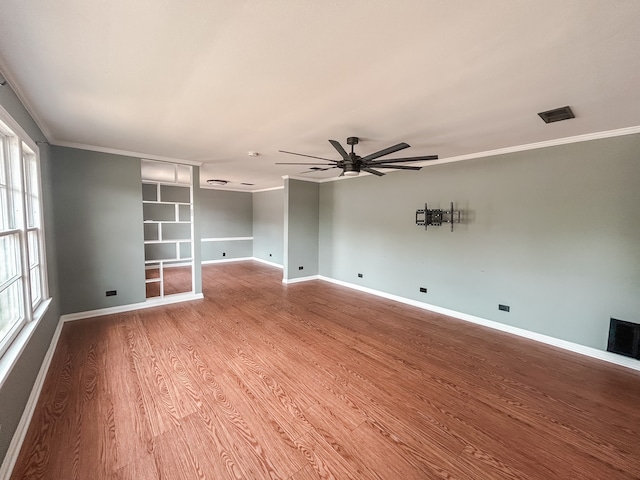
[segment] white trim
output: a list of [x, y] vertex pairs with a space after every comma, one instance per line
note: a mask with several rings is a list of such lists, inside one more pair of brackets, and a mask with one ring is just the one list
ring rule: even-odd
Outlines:
[[37, 375], [33, 386], [22, 415], [9, 445], [6, 455], [0, 469], [0, 479], [8, 479], [12, 473], [31, 421], [49, 368], [58, 343], [63, 324], [61, 316], [49, 344], [49, 346]]
[[192, 243], [192, 240], [188, 239], [173, 239], [169, 240], [145, 240], [143, 245], [164, 244], [187, 243]]
[[252, 240], [255, 238], [252, 236], [250, 237], [223, 237], [201, 238], [201, 242], [212, 242], [233, 241], [245, 241]]
[[150, 160], [194, 166], [202, 166], [203, 162], [200, 162], [156, 155], [151, 155], [143, 153], [117, 149], [97, 146], [73, 142], [53, 140], [49, 141], [52, 145], [98, 152], [112, 154], [139, 158], [143, 160]]
[[36, 114], [37, 110], [33, 108], [29, 101], [27, 101], [28, 96], [24, 95], [24, 94], [18, 83], [14, 78], [9, 69], [5, 67], [5, 63], [0, 55], [0, 71], [7, 82], [10, 88], [15, 94], [44, 136], [47, 142], [51, 143], [50, 139], [52, 138], [50, 130], [46, 127], [46, 123]]
[[283, 265], [273, 262], [268, 261], [257, 257], [252, 257], [251, 259], [255, 261], [281, 269], [283, 269]]
[[34, 313], [34, 319], [24, 324], [20, 331], [4, 352], [0, 358], [0, 389], [1, 389], [24, 350], [43, 317], [44, 317], [53, 299], [49, 298], [42, 301]]
[[319, 179], [319, 183], [323, 183], [336, 181], [340, 181], [348, 179], [357, 178], [361, 176], [365, 176], [372, 175], [366, 172], [362, 172], [361, 175], [355, 176], [349, 176], [329, 177]]
[[[143, 184], [158, 186], [156, 185], [177, 186], [187, 188], [192, 187], [191, 183], [187, 183], [174, 181], [160, 181], [156, 180], [142, 179], [141, 182]], [[143, 201], [144, 204], [146, 202], [151, 203], [163, 203], [163, 202], [153, 201]], [[164, 202], [165, 203], [170, 203], [174, 204], [180, 202]], [[148, 161], [156, 161], [152, 160], [146, 159]], [[188, 203], [184, 203], [185, 205], [189, 205]]]
[[204, 298], [204, 294], [185, 293], [187, 294], [181, 294], [169, 295], [165, 297], [155, 298], [150, 299], [145, 302], [124, 305], [82, 312], [67, 314], [60, 316], [63, 322], [75, 321], [81, 319], [90, 318], [142, 309], [171, 304], [195, 300]]
[[[450, 157], [442, 158], [433, 161], [423, 162], [419, 162], [415, 164], [425, 167], [474, 159], [520, 152], [525, 151], [588, 141], [635, 134], [640, 133], [640, 125], [618, 129], [591, 133], [521, 145], [514, 146]], [[332, 177], [319, 179], [318, 182], [321, 183], [343, 180], [349, 178], [357, 178], [369, 175], [365, 171], [358, 176], [352, 177]], [[302, 180], [306, 180], [298, 177], [287, 177]]]
[[214, 190], [227, 191], [234, 192], [253, 193], [253, 192], [250, 188], [244, 189], [229, 187], [218, 186], [204, 185], [199, 185], [199, 188], [204, 189]]
[[[152, 204], [169, 205], [190, 206], [191, 204], [192, 203], [181, 202], [159, 201], [153, 201], [143, 200], [142, 204]], [[168, 183], [164, 185], [177, 186], [182, 186], [187, 189], [190, 185], [174, 183], [170, 184]], [[146, 182], [148, 183], [146, 184], [152, 184], [150, 183]], [[159, 183], [161, 182], [156, 182]]]
[[288, 285], [288, 284], [292, 284], [304, 282], [308, 281], [321, 279], [319, 275], [311, 275], [313, 276], [308, 276], [290, 279], [286, 278], [288, 279], [283, 278], [282, 283]]
[[305, 177], [289, 175], [285, 175], [281, 177], [285, 180], [290, 179], [304, 181], [314, 183], [320, 183], [321, 179]]
[[[192, 267], [192, 262], [169, 263], [168, 263], [164, 262], [161, 263], [163, 263], [163, 267], [164, 269], [168, 268], [187, 267]], [[156, 268], [159, 268], [159, 264], [158, 266], [154, 266], [151, 264], [145, 266], [145, 270], [150, 269], [148, 270], [152, 270]]]
[[[18, 137], [18, 140], [27, 144], [34, 152], [39, 160], [39, 146], [22, 127], [1, 104], [0, 107], [0, 120], [11, 130], [14, 135]], [[20, 161], [22, 165], [23, 160], [21, 155]], [[41, 190], [40, 181], [38, 184]], [[38, 175], [40, 171], [38, 167]]]
[[615, 137], [640, 133], [640, 126], [633, 126], [619, 129], [585, 134], [569, 137], [561, 138], [503, 148], [446, 158], [428, 162], [428, 165], [434, 165], [467, 160], [484, 157], [501, 155], [562, 145]]
[[593, 358], [601, 360], [635, 370], [640, 371], [640, 361], [632, 358], [563, 340], [553, 337], [468, 314], [410, 299], [350, 283], [319, 275], [318, 279], [388, 299], [459, 319], [465, 321], [508, 333], [556, 347]]
[[201, 264], [204, 265], [212, 264], [225, 263], [241, 261], [252, 260], [252, 257], [237, 257], [239, 258], [235, 258], [212, 260], [202, 261]]
[[279, 186], [277, 187], [273, 187], [260, 189], [254, 190], [253, 189], [252, 193], [257, 193], [269, 191], [280, 190], [284, 189], [284, 186]]

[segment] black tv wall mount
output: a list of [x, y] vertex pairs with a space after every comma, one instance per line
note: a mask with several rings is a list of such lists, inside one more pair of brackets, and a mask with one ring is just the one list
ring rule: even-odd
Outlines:
[[454, 210], [454, 205], [451, 201], [449, 210], [435, 209], [429, 209], [426, 203], [424, 209], [420, 209], [416, 210], [416, 225], [425, 227], [425, 231], [430, 226], [439, 226], [445, 223], [449, 223], [452, 233], [454, 228], [454, 223], [461, 223], [461, 214], [459, 210]]

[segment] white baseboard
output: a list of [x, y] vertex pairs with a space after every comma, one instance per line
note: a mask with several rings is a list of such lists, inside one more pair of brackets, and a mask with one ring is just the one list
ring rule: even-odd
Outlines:
[[204, 265], [212, 264], [225, 263], [241, 261], [252, 260], [255, 258], [251, 257], [240, 257], [238, 258], [220, 259], [216, 260], [212, 260], [202, 261], [201, 264]]
[[0, 479], [9, 479], [12, 473], [31, 421], [49, 368], [59, 339], [63, 324], [62, 318], [60, 318], [53, 335], [48, 349], [46, 353], [20, 420], [10, 443], [5, 457], [0, 468]]
[[[458, 319], [529, 339], [601, 360], [635, 370], [640, 372], [640, 361], [632, 358], [563, 340], [479, 317], [395, 295], [320, 275], [315, 277], [321, 280], [381, 297]], [[309, 277], [295, 280], [299, 281], [310, 280], [315, 278]]]
[[252, 260], [268, 265], [282, 269], [283, 269], [283, 265], [273, 262], [268, 261], [257, 257], [252, 257]]
[[266, 260], [256, 257], [241, 257], [235, 258], [214, 260], [202, 261], [201, 263], [202, 265], [215, 264], [243, 261], [252, 260], [282, 269], [283, 267], [282, 265], [274, 262], [270, 262]]
[[95, 317], [113, 314], [154, 307], [195, 300], [204, 298], [204, 294], [185, 293], [151, 299], [144, 302], [100, 309], [89, 311], [66, 314], [61, 316], [62, 322], [66, 322]]
[[320, 275], [313, 275], [311, 276], [302, 277], [291, 279], [284, 279], [283, 277], [282, 283], [285, 284], [292, 284], [309, 281], [312, 280], [316, 280], [320, 279]]

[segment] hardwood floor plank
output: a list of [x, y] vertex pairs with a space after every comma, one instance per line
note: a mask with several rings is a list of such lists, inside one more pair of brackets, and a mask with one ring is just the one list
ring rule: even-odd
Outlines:
[[158, 364], [157, 360], [154, 356], [150, 356], [139, 359], [134, 359], [134, 364], [141, 391], [141, 396], [149, 424], [153, 435], [157, 436], [179, 425], [179, 420], [180, 416], [176, 408], [175, 402], [172, 398], [164, 376]]
[[[274, 473], [273, 478], [288, 478], [303, 467], [307, 462], [297, 449], [293, 441], [271, 416], [270, 411], [260, 407], [259, 403], [245, 390], [241, 389], [231, 376], [224, 375], [219, 377], [220, 387], [245, 424], [242, 429], [244, 442], [250, 445], [255, 454], [260, 460], [260, 464], [264, 466], [263, 473]], [[264, 477], [269, 479], [269, 474]]]
[[366, 472], [357, 470], [352, 466], [329, 444], [314, 430], [310, 430], [309, 432], [295, 440], [295, 444], [306, 459], [315, 472], [318, 478], [330, 480], [340, 480], [345, 479], [354, 480], [365, 478]]
[[[134, 358], [139, 356], [138, 351], [131, 346], [127, 330], [121, 325], [116, 325], [111, 333], [109, 355], [107, 366], [106, 378], [113, 405], [114, 416], [116, 455], [117, 460], [113, 466], [114, 470], [122, 469], [121, 476], [134, 475], [126, 472], [136, 472], [135, 463], [140, 459], [148, 457], [152, 449], [152, 441], [153, 437], [144, 404], [142, 389], [137, 376], [134, 363]], [[123, 468], [133, 464], [128, 470]], [[148, 470], [143, 463], [144, 471]]]
[[290, 438], [295, 439], [303, 435], [312, 428], [310, 424], [304, 415], [303, 411], [279, 384], [270, 376], [259, 370], [246, 370], [248, 363], [238, 360], [233, 362], [229, 362], [232, 376], [238, 387], [252, 395], [256, 403], [262, 405], [263, 410], [269, 410], [271, 415]]
[[113, 473], [110, 480], [131, 480], [152, 479], [156, 479], [160, 477], [153, 453], [148, 453], [139, 458], [133, 460]]
[[320, 281], [283, 285], [280, 270], [254, 262], [237, 262], [203, 267], [204, 300], [66, 323], [64, 327], [11, 479], [216, 479], [439, 479], [640, 479], [640, 376], [634, 371]]

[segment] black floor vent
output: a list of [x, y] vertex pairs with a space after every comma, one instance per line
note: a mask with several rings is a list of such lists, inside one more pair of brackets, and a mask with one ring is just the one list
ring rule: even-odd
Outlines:
[[611, 318], [607, 351], [635, 358], [640, 360], [640, 325], [638, 324]]

